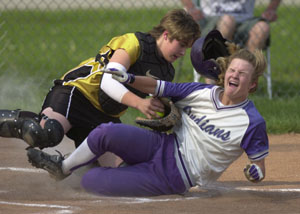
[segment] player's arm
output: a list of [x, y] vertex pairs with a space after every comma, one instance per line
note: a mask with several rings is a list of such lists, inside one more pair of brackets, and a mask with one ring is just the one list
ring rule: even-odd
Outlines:
[[135, 81], [130, 85], [133, 87], [145, 93], [154, 94], [156, 93], [157, 83], [157, 82], [161, 82], [150, 77], [144, 76], [135, 76]]
[[262, 17], [270, 22], [276, 21], [277, 19], [277, 12], [276, 12], [278, 7], [279, 7], [281, 0], [270, 0], [270, 2], [266, 10], [262, 13]]
[[123, 70], [118, 70], [104, 69], [103, 72], [109, 74], [111, 74], [113, 79], [117, 80], [119, 82], [124, 84], [128, 84], [134, 88], [137, 89], [142, 92], [156, 95], [157, 91], [159, 87], [164, 85], [164, 81], [157, 80], [147, 76], [136, 76], [132, 74], [128, 73]]
[[[143, 109], [143, 113], [149, 118], [157, 117], [156, 111], [157, 112], [164, 112], [164, 105], [157, 99], [145, 99], [137, 98], [141, 99], [140, 101], [135, 98], [138, 96], [132, 96], [132, 92], [124, 94], [124, 95], [121, 102], [124, 104], [128, 103], [129, 104], [134, 105], [138, 105], [134, 107], [138, 109]], [[133, 88], [138, 89], [138, 90], [148, 94], [155, 94], [156, 86], [158, 81], [150, 77], [142, 76], [134, 76], [132, 77], [136, 80], [131, 84], [130, 84]]]
[[265, 176], [265, 160], [264, 158], [258, 161], [251, 161], [251, 163], [246, 165], [246, 167], [244, 169], [244, 173], [247, 179], [252, 182], [259, 182], [263, 180]]
[[192, 0], [181, 0], [181, 1], [183, 5], [183, 6], [188, 13], [193, 17], [195, 21], [198, 21], [204, 18], [202, 11], [197, 7]]
[[[159, 111], [160, 112], [164, 111], [164, 107], [161, 102], [155, 99], [145, 99], [141, 98], [128, 90], [124, 85], [112, 78], [112, 75], [108, 73], [104, 73], [103, 78], [101, 84], [101, 89], [112, 98], [117, 101], [123, 104], [137, 109], [147, 116], [149, 118], [157, 116], [155, 112]], [[117, 49], [114, 53], [108, 64], [106, 68], [107, 70], [111, 70], [120, 71], [126, 74], [128, 69], [130, 66], [130, 56], [125, 50], [121, 49]], [[147, 93], [149, 92], [144, 92]]]

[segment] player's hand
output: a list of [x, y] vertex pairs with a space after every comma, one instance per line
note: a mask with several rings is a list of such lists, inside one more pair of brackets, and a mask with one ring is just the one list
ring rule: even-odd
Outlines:
[[156, 98], [152, 98], [152, 97], [150, 98], [142, 99], [137, 102], [137, 109], [145, 115], [148, 119], [155, 118], [159, 118], [159, 115], [157, 115], [157, 112], [164, 112], [164, 106], [161, 101]]
[[135, 79], [135, 75], [134, 75], [130, 73], [128, 73], [124, 71], [119, 70], [112, 68], [108, 68], [110, 69], [103, 69], [101, 70], [102, 72], [112, 74], [112, 78], [120, 82], [125, 84], [129, 83], [133, 83]]
[[262, 172], [262, 171], [259, 166], [253, 163], [252, 164], [248, 164], [244, 169], [244, 173], [247, 179], [252, 182], [260, 182], [264, 177], [264, 176]]

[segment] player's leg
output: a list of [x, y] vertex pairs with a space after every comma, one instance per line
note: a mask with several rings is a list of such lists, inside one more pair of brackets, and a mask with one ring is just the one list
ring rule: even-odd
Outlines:
[[[76, 148], [83, 142], [90, 132], [100, 124], [105, 123], [112, 122], [117, 123], [121, 123], [120, 118], [110, 116], [102, 112], [93, 105], [91, 103], [79, 90], [75, 89], [72, 93], [72, 98], [68, 112], [66, 116], [72, 125], [72, 127], [66, 134], [69, 138], [73, 140]], [[96, 165], [107, 166], [116, 167], [123, 161], [118, 157], [111, 153], [107, 153], [88, 167]], [[56, 107], [56, 111], [63, 111]]]
[[164, 134], [159, 132], [153, 131], [125, 124], [120, 124], [109, 123], [105, 124], [102, 124], [92, 131], [89, 135], [87, 139], [88, 146], [95, 155], [101, 156], [105, 152], [111, 152], [117, 155], [123, 159], [127, 164], [134, 164], [150, 160], [158, 147], [160, 146], [161, 142], [161, 138]]
[[249, 38], [247, 42], [247, 47], [248, 47], [250, 51], [254, 51], [256, 49], [264, 49], [266, 42], [269, 36], [270, 31], [270, 27], [268, 23], [264, 21], [259, 21], [252, 27], [249, 33]]
[[[168, 169], [163, 174], [161, 170], [157, 170], [157, 165], [151, 161], [147, 162], [125, 167], [117, 168], [104, 168], [100, 167], [94, 168], [85, 173], [82, 178], [81, 182], [81, 186], [87, 191], [96, 194], [112, 196], [153, 196], [171, 194], [183, 194], [186, 190], [180, 174], [176, 167]], [[172, 174], [172, 177], [168, 176]]]
[[263, 49], [267, 39], [269, 35], [269, 25], [259, 17], [255, 17], [251, 19], [250, 19], [238, 24], [235, 35], [234, 36], [234, 42], [242, 47], [246, 47], [250, 50], [252, 51], [255, 49], [260, 48], [258, 49]]
[[233, 16], [232, 16], [225, 14], [219, 20], [217, 24], [217, 28], [221, 33], [224, 38], [228, 40], [232, 41], [236, 26], [236, 22]]
[[[90, 164], [106, 152], [111, 152], [121, 157], [127, 164], [134, 164], [149, 161], [153, 156], [161, 143], [161, 138], [162, 134], [158, 132], [154, 132], [144, 129], [124, 124], [116, 124], [111, 123], [107, 124], [102, 124], [91, 132], [86, 140], [67, 158], [61, 162], [61, 157], [51, 158], [51, 156], [37, 149], [29, 149], [27, 154], [30, 162], [36, 167], [44, 169], [55, 175], [53, 172], [57, 167], [57, 171], [61, 171], [65, 174], [69, 174], [73, 171], [82, 166]], [[57, 163], [52, 160], [59, 160]]]
[[45, 115], [38, 115], [32, 112], [23, 111], [17, 110], [12, 111], [10, 110], [0, 110], [0, 137], [18, 138], [22, 139], [31, 146], [36, 147], [45, 148], [43, 147], [54, 146], [60, 142], [64, 135], [63, 128], [57, 120], [50, 119], [45, 120], [43, 127], [40, 125], [40, 121]]
[[32, 119], [36, 121], [38, 121], [39, 116], [36, 113], [23, 111], [19, 110], [0, 110], [0, 136], [2, 137], [6, 137], [11, 138], [9, 137], [21, 138], [22, 140], [22, 132], [21, 132], [23, 124], [25, 118]]
[[[176, 164], [176, 161], [174, 157], [174, 139], [171, 140], [168, 148], [161, 146], [156, 153], [153, 158], [149, 161], [129, 166], [119, 168], [101, 167], [94, 167], [85, 173], [82, 178], [81, 184], [85, 190], [93, 193], [114, 196], [151, 196], [167, 194], [182, 194], [187, 190]], [[48, 171], [51, 177], [57, 180], [61, 180], [70, 175], [70, 171], [68, 172], [64, 169], [69, 159], [68, 157], [65, 161], [62, 155], [50, 155], [40, 150], [29, 148], [27, 153], [29, 160], [32, 164], [34, 166]], [[75, 151], [72, 155], [76, 156], [75, 162], [71, 163], [72, 166], [79, 158], [81, 162], [89, 163], [94, 160], [97, 156], [90, 151], [86, 142], [83, 142]], [[80, 168], [80, 164], [72, 169]]]
[[38, 115], [33, 113], [20, 111], [18, 110], [14, 111], [2, 110], [0, 114], [0, 136], [5, 137], [14, 137], [22, 139], [30, 145], [29, 146], [42, 148], [55, 146], [60, 143], [63, 138], [65, 133], [70, 129], [71, 125], [67, 118], [65, 113], [68, 112], [69, 107], [69, 103], [72, 98], [72, 88], [68, 87], [64, 87], [54, 87], [50, 90], [45, 99], [43, 104], [41, 113]]
[[[151, 196], [167, 194], [182, 194], [187, 190], [185, 186], [180, 173], [177, 167], [174, 155], [174, 139], [173, 135], [161, 135], [157, 138], [150, 135], [145, 135], [150, 138], [145, 138], [138, 144], [151, 144], [153, 140], [159, 142], [159, 144], [155, 144], [152, 154], [147, 157], [151, 159], [150, 160], [129, 166], [120, 168], [94, 168], [85, 173], [81, 183], [84, 189], [92, 193], [116, 196]], [[140, 154], [136, 155], [142, 155], [147, 146], [145, 147], [140, 147]], [[140, 134], [146, 136], [137, 130], [133, 133], [140, 137]], [[131, 154], [131, 148], [127, 151]], [[148, 158], [143, 158], [141, 159], [145, 160]], [[137, 154], [134, 151], [133, 154]]]
[[199, 24], [200, 24], [201, 30], [201, 37], [205, 37], [209, 32], [217, 28], [217, 23], [218, 23], [220, 18], [218, 17], [205, 17], [205, 18], [201, 20]]
[[103, 124], [97, 127], [88, 137], [69, 157], [64, 160], [60, 155], [49, 155], [39, 150], [31, 148], [28, 152], [28, 156], [34, 166], [44, 169], [59, 179], [63, 178], [67, 175], [81, 166], [92, 162], [107, 151], [113, 152], [117, 154], [133, 166], [118, 168], [107, 168], [97, 167], [90, 170], [83, 176], [82, 183], [83, 187], [88, 191], [100, 194], [111, 195], [129, 195], [133, 196], [171, 194], [179, 194], [185, 192], [186, 188], [176, 164], [174, 153], [174, 136], [163, 134], [124, 124]]

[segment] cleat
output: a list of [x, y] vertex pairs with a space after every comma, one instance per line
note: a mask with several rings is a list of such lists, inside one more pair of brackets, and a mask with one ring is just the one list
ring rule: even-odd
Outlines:
[[44, 152], [40, 150], [30, 147], [27, 150], [28, 161], [32, 164], [32, 166], [46, 170], [50, 174], [50, 178], [51, 177], [58, 181], [62, 180], [68, 176], [69, 174], [67, 175], [62, 172], [62, 162], [64, 158], [60, 152], [56, 151], [60, 154], [56, 155], [51, 155]]

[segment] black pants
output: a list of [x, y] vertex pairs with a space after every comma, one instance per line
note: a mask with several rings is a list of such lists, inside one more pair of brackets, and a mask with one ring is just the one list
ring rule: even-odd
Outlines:
[[71, 123], [72, 127], [66, 134], [68, 137], [75, 141], [75, 146], [78, 147], [81, 143], [88, 135], [93, 129], [102, 123], [106, 123], [110, 122], [117, 123], [121, 123], [119, 118], [109, 116], [105, 114], [93, 106], [87, 98], [75, 87], [57, 85], [52, 87], [45, 99], [42, 108], [42, 112], [46, 107], [51, 107], [54, 111], [59, 113], [65, 116], [68, 120]]

